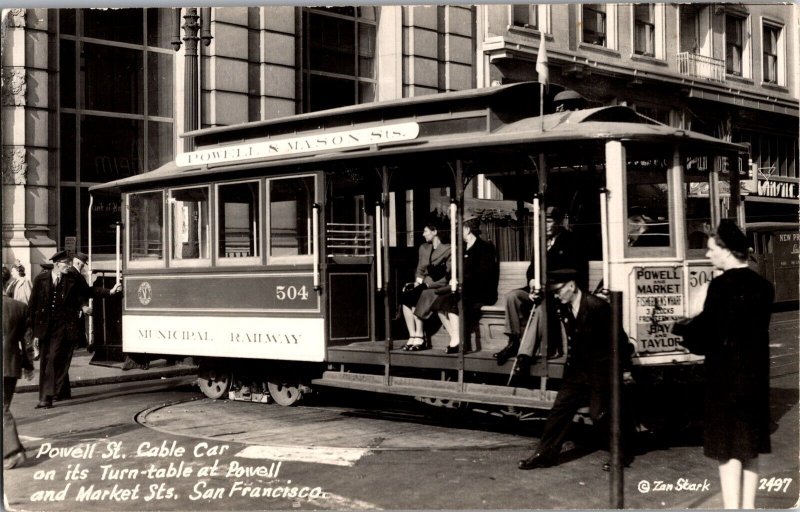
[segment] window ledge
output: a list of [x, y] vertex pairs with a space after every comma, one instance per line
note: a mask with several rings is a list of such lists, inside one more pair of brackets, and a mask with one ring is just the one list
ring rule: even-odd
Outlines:
[[579, 48], [584, 50], [593, 51], [598, 53], [602, 53], [610, 56], [619, 57], [621, 56], [619, 51], [603, 46], [598, 45], [584, 42], [579, 43]]
[[726, 81], [739, 83], [747, 85], [754, 85], [754, 81], [750, 78], [744, 77], [738, 75], [726, 74]]
[[768, 89], [773, 90], [777, 92], [788, 93], [789, 91], [788, 87], [781, 85], [769, 82], [766, 82], [762, 81], [761, 83], [761, 87]]
[[532, 26], [527, 24], [523, 26], [517, 25], [507, 25], [507, 31], [510, 33], [516, 32], [528, 35], [539, 35], [542, 31], [537, 27]]
[[650, 64], [662, 66], [668, 66], [666, 60], [656, 57], [647, 56], [636, 54], [635, 53], [630, 55], [630, 60], [635, 61], [645, 62]]

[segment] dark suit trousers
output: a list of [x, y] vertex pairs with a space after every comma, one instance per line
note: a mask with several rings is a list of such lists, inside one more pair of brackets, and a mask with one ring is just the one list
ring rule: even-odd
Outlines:
[[[549, 413], [537, 451], [548, 457], [556, 458], [559, 454], [564, 441], [577, 411], [588, 404], [590, 409], [590, 416], [599, 434], [609, 436], [609, 408], [610, 388], [606, 385], [607, 375], [599, 379], [588, 372], [567, 368], [562, 387], [557, 396], [553, 407]], [[635, 435], [635, 424], [629, 410], [625, 405], [625, 390], [623, 389], [623, 402], [621, 422], [621, 449], [623, 456], [627, 453], [632, 453], [631, 444]]]
[[74, 344], [65, 340], [55, 337], [50, 337], [40, 341], [40, 370], [39, 397], [40, 401], [51, 399], [55, 396], [68, 397], [70, 393], [68, 371], [74, 349]]
[[24, 449], [19, 439], [15, 421], [10, 411], [10, 407], [18, 379], [15, 377], [4, 377], [3, 382], [3, 448], [4, 458], [7, 458]]

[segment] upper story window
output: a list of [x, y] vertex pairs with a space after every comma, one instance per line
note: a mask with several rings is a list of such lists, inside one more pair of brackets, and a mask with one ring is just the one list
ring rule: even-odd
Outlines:
[[606, 46], [607, 42], [607, 20], [606, 5], [600, 4], [587, 4], [582, 7], [583, 13], [583, 42], [602, 46]]
[[369, 6], [353, 7], [307, 7], [303, 11], [303, 25], [306, 42], [302, 70], [304, 83], [303, 90], [305, 111], [316, 111], [361, 103], [374, 101], [376, 97], [375, 49], [376, 41], [376, 11], [378, 7]]
[[548, 6], [545, 4], [514, 4], [510, 6], [512, 26], [535, 29], [546, 33], [549, 32], [548, 21]]
[[127, 204], [127, 221], [128, 253], [130, 262], [157, 262], [163, 265], [164, 256], [163, 191], [129, 194]]
[[762, 32], [763, 36], [762, 38], [763, 82], [779, 85], [785, 85], [785, 70], [783, 69], [784, 53], [783, 44], [784, 46], [782, 27], [764, 21]]
[[634, 4], [634, 16], [635, 20], [634, 31], [634, 54], [655, 57], [655, 4]]
[[749, 39], [750, 41], [747, 17], [728, 12], [725, 17], [725, 66], [727, 74], [746, 78], [750, 78]]
[[616, 30], [616, 12], [617, 6], [614, 4], [583, 4], [579, 10], [582, 28], [581, 39], [583, 43], [605, 47], [611, 49], [617, 49]]

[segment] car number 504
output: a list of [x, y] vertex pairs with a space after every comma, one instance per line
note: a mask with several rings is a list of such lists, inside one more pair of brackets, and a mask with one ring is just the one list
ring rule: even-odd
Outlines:
[[305, 284], [299, 288], [293, 285], [288, 286], [278, 285], [276, 288], [276, 296], [277, 300], [282, 301], [287, 299], [290, 300], [308, 300], [308, 294]]

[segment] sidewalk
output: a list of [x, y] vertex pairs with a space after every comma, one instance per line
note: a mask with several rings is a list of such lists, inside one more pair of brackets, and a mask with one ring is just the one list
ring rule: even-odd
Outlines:
[[[166, 361], [162, 359], [155, 360], [150, 363], [150, 367], [146, 370], [140, 369], [122, 370], [122, 362], [113, 362], [103, 363], [104, 366], [89, 364], [93, 356], [84, 349], [75, 350], [69, 372], [70, 382], [72, 388], [87, 386], [125, 382], [149, 380], [196, 374], [197, 366], [179, 362], [171, 366], [166, 366]], [[39, 362], [36, 360], [33, 380], [28, 381], [23, 378], [19, 380], [16, 389], [16, 393], [33, 392], [38, 391], [39, 373]]]

